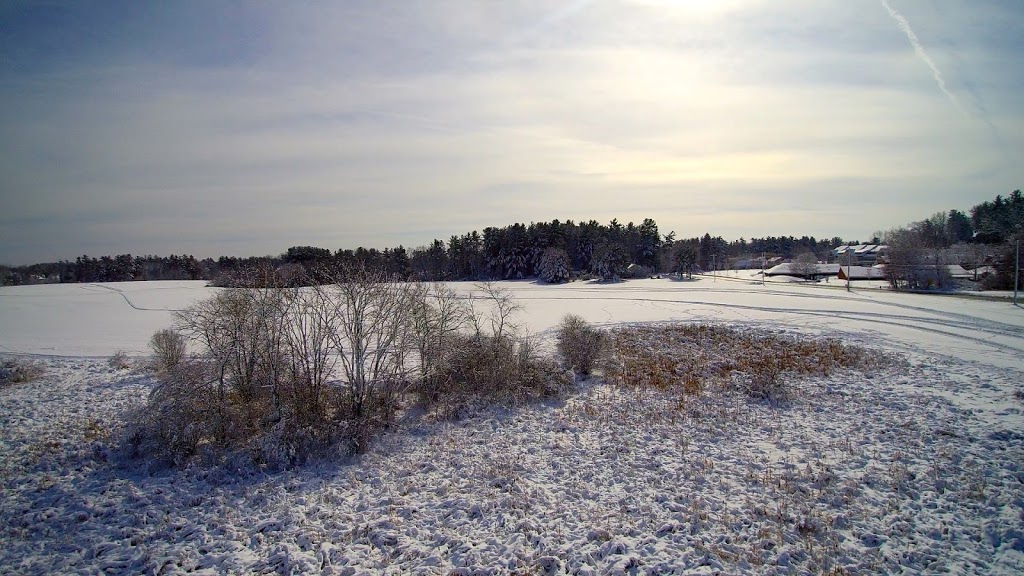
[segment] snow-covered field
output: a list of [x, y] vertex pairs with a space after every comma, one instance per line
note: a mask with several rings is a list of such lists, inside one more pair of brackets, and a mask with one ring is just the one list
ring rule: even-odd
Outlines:
[[145, 374], [111, 369], [105, 359], [117, 350], [142, 356], [152, 331], [170, 325], [170, 311], [213, 293], [200, 282], [166, 282], [0, 288], [0, 351], [46, 364], [42, 379], [0, 388], [0, 573], [280, 573], [285, 574], [424, 573], [759, 573], [1022, 573], [1024, 563], [1024, 310], [996, 300], [897, 294], [856, 284], [853, 293], [833, 284], [756, 283], [749, 275], [735, 273], [714, 278], [545, 286], [527, 282], [502, 283], [525, 306], [519, 320], [547, 341], [563, 313], [576, 313], [599, 325], [660, 322], [699, 322], [831, 338], [900, 356], [892, 367], [795, 382], [795, 401], [782, 407], [713, 391], [679, 405], [673, 397], [625, 392], [592, 380], [563, 402], [507, 410], [495, 409], [453, 424], [410, 418], [377, 441], [368, 455], [318, 462], [281, 474], [202, 469], [148, 473], [111, 464], [107, 441], [128, 407], [144, 399], [151, 383]]

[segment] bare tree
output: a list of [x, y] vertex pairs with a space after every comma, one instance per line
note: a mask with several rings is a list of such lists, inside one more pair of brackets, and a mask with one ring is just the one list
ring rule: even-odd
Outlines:
[[297, 406], [304, 406], [316, 417], [323, 417], [326, 411], [325, 394], [328, 382], [334, 373], [338, 360], [332, 345], [333, 335], [338, 332], [340, 321], [332, 302], [321, 285], [313, 288], [292, 290], [286, 294], [291, 301], [288, 311], [285, 336], [289, 352], [291, 381], [292, 385], [290, 390], [291, 402]]
[[818, 274], [817, 263], [818, 263], [816, 255], [811, 252], [804, 252], [792, 260], [791, 269], [794, 275], [801, 277], [808, 280], [812, 279]]
[[953, 246], [949, 249], [950, 253], [949, 259], [954, 260], [950, 263], [957, 263], [969, 270], [973, 270], [974, 274], [974, 280], [978, 281], [978, 269], [984, 265], [986, 257], [991, 249], [990, 245], [978, 243], [960, 243]]
[[444, 364], [448, 363], [459, 341], [458, 335], [470, 322], [470, 308], [457, 292], [445, 284], [437, 283], [430, 285], [417, 285], [412, 314], [412, 322], [419, 358], [420, 380], [421, 391], [432, 396], [436, 394], [438, 385], [438, 375]]
[[918, 276], [917, 271], [922, 261], [921, 241], [917, 232], [903, 228], [899, 228], [886, 232], [884, 240], [888, 246], [887, 261], [884, 268], [887, 279], [893, 289], [909, 288], [914, 289], [918, 287]]
[[414, 346], [413, 333], [413, 311], [415, 307], [415, 291], [412, 285], [396, 281], [379, 272], [369, 271], [361, 266], [336, 274], [333, 285], [321, 287], [321, 293], [337, 319], [337, 330], [331, 337], [331, 344], [338, 355], [353, 425], [359, 427], [356, 436], [357, 450], [365, 449], [365, 431], [389, 419], [399, 397], [410, 385], [411, 369], [408, 357]]
[[[502, 288], [491, 282], [476, 284], [476, 289], [482, 294], [478, 297], [474, 296], [470, 301], [470, 319], [474, 333], [478, 336], [486, 334], [485, 325], [490, 327], [490, 336], [500, 339], [517, 330], [518, 326], [512, 322], [512, 318], [522, 308], [508, 290]], [[487, 307], [486, 311], [480, 308]]]

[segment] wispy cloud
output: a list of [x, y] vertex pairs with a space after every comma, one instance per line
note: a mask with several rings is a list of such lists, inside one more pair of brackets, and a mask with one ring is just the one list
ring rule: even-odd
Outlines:
[[967, 114], [955, 95], [948, 88], [941, 72], [935, 63], [925, 49], [906, 18], [889, 4], [888, 0], [880, 0], [883, 6], [907, 37], [913, 47], [915, 52], [931, 71], [934, 78], [939, 88], [948, 98], [955, 107], [962, 113]]

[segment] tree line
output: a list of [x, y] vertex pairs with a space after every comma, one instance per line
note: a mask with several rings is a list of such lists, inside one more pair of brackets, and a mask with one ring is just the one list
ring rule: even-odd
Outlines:
[[975, 206], [967, 213], [957, 210], [936, 213], [928, 218], [876, 235], [881, 237], [888, 246], [886, 273], [892, 287], [898, 289], [943, 289], [951, 286], [952, 280], [948, 272], [948, 265], [959, 264], [970, 270], [984, 269], [983, 287], [990, 289], [1012, 289], [1014, 284], [1016, 242], [1024, 239], [1024, 197], [1019, 189], [1007, 196], [997, 195], [993, 201], [985, 201]]
[[[7, 285], [40, 282], [110, 282], [140, 280], [206, 280], [222, 286], [239, 286], [251, 281], [253, 268], [274, 270], [278, 280], [291, 286], [323, 283], [325, 271], [356, 266], [396, 277], [419, 281], [492, 280], [537, 278], [554, 283], [587, 276], [608, 279], [624, 276], [663, 273], [691, 274], [717, 267], [758, 265], [762, 256], [827, 260], [833, 247], [861, 243], [836, 237], [819, 240], [812, 236], [773, 236], [729, 241], [709, 233], [697, 237], [677, 238], [674, 231], [662, 235], [654, 219], [646, 218], [640, 223], [557, 220], [484, 228], [417, 247], [337, 249], [297, 245], [276, 256], [228, 257], [197, 259], [190, 255], [152, 256], [123, 255], [95, 257], [85, 255], [66, 261], [0, 268], [0, 283]], [[1007, 197], [998, 196], [973, 207], [968, 213], [954, 209], [885, 233], [877, 232], [868, 243], [892, 245], [895, 260], [889, 268], [894, 287], [916, 287], [942, 284], [944, 279], [918, 274], [926, 251], [930, 255], [933, 273], [937, 263], [961, 263], [974, 268], [991, 263], [999, 272], [999, 278], [991, 281], [994, 288], [1012, 285], [1011, 263], [1007, 261], [1007, 247], [1024, 229], [1024, 202], [1018, 189]]]
[[383, 249], [365, 248], [332, 250], [311, 246], [295, 246], [276, 256], [206, 258], [199, 260], [190, 255], [161, 257], [124, 255], [93, 257], [85, 255], [66, 261], [0, 268], [0, 281], [9, 285], [43, 281], [60, 282], [107, 282], [153, 280], [207, 280], [222, 286], [239, 286], [254, 276], [247, 272], [257, 268], [275, 270], [280, 280], [291, 285], [321, 284], [325, 271], [356, 266], [401, 278], [420, 281], [496, 280], [538, 277], [554, 283], [585, 275], [608, 279], [626, 275], [631, 264], [637, 275], [677, 272], [686, 273], [725, 267], [728, 261], [764, 255], [787, 257], [809, 252], [825, 258], [830, 250], [844, 242], [840, 237], [820, 241], [812, 237], [766, 237], [728, 241], [708, 233], [700, 237], [677, 239], [674, 231], [662, 235], [655, 220], [646, 217], [640, 224], [612, 222], [557, 220], [488, 228], [450, 237], [447, 241], [436, 239], [426, 245], [411, 249], [401, 246]]

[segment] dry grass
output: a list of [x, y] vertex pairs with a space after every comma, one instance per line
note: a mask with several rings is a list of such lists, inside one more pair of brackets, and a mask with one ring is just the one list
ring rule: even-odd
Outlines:
[[42, 365], [36, 362], [19, 358], [10, 358], [0, 361], [0, 385], [3, 385], [28, 382], [40, 377], [44, 372]]
[[697, 324], [685, 325], [637, 326], [621, 328], [612, 332], [611, 356], [604, 370], [608, 380], [623, 386], [675, 391], [680, 390], [687, 394], [698, 394], [711, 384], [722, 384], [741, 390], [753, 397], [779, 401], [788, 399], [790, 388], [786, 382], [794, 377], [822, 375], [826, 376], [838, 370], [864, 370], [885, 364], [888, 359], [858, 347], [846, 345], [835, 339], [819, 339], [740, 330], [732, 328]]
[[126, 370], [131, 368], [131, 364], [130, 359], [125, 351], [121, 350], [118, 350], [108, 358], [108, 366], [113, 369], [118, 370]]

